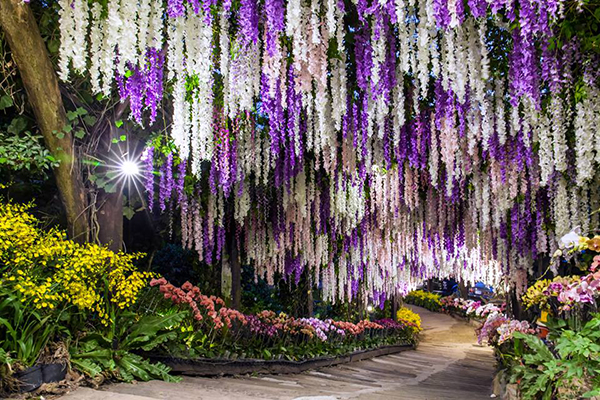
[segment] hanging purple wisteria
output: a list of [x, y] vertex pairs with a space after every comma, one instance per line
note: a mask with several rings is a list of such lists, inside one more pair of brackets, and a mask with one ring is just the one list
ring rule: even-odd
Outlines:
[[[146, 182], [150, 205], [154, 202], [154, 185], [158, 183], [158, 204], [161, 212], [174, 203], [181, 207], [181, 234], [184, 247], [196, 249], [202, 261], [215, 262], [223, 255], [226, 230], [233, 226], [245, 262], [252, 262], [258, 274], [273, 282], [276, 272], [295, 280], [306, 271], [321, 283], [327, 298], [334, 300], [352, 299], [362, 289], [376, 303], [391, 295], [406, 292], [423, 278], [453, 276], [470, 281], [507, 282], [521, 289], [536, 258], [554, 253], [557, 238], [575, 226], [598, 227], [598, 214], [588, 215], [600, 206], [600, 136], [593, 130], [600, 125], [599, 57], [583, 51], [576, 37], [561, 43], [552, 40], [555, 27], [564, 15], [565, 1], [497, 0], [353, 0], [244, 0], [237, 2], [214, 0], [169, 0], [166, 6], [152, 1], [109, 0], [106, 13], [95, 3], [90, 9], [83, 0], [61, 1], [61, 78], [68, 79], [70, 68], [90, 74], [95, 90], [109, 94], [116, 79], [122, 99], [129, 98], [132, 117], [141, 124], [145, 107], [149, 110], [152, 124], [163, 95], [163, 83], [172, 89], [171, 138], [184, 162], [174, 165], [174, 158], [146, 152], [146, 167], [160, 176], [147, 175]], [[184, 190], [184, 173], [189, 172], [197, 183]], [[225, 204], [232, 204], [234, 224], [227, 222]], [[574, 101], [575, 90], [586, 92]]]

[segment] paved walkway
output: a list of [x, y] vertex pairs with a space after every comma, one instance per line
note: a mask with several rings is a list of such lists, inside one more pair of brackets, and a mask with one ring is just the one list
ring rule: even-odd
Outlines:
[[156, 381], [134, 384], [118, 384], [105, 386], [98, 390], [80, 388], [61, 399], [66, 400], [150, 400], [163, 399], [192, 400], [209, 399], [213, 400], [262, 399], [328, 400], [341, 399], [471, 400], [488, 399], [491, 393], [492, 376], [494, 372], [494, 360], [490, 348], [477, 346], [473, 327], [443, 314], [429, 312], [417, 307], [413, 307], [421, 315], [424, 331], [418, 349], [401, 353], [295, 375], [278, 375], [217, 378], [203, 378], [187, 377], [180, 383], [167, 383]]

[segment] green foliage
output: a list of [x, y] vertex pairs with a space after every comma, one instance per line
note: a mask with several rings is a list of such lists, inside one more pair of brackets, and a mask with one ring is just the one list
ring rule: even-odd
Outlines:
[[71, 362], [90, 376], [95, 376], [105, 371], [116, 377], [128, 382], [137, 379], [145, 381], [153, 379], [160, 379], [171, 382], [180, 380], [168, 374], [171, 369], [160, 363], [151, 363], [135, 352], [144, 351], [150, 351], [167, 341], [176, 339], [177, 334], [174, 330], [185, 317], [186, 312], [178, 312], [165, 315], [146, 315], [140, 316], [132, 312], [123, 312], [118, 316], [108, 332], [101, 333], [97, 332], [88, 334], [71, 347]]
[[0, 364], [4, 364], [10, 360], [9, 355], [13, 355], [18, 362], [26, 367], [33, 365], [46, 345], [51, 336], [55, 331], [57, 327], [56, 320], [52, 319], [50, 315], [45, 316], [33, 307], [27, 307], [17, 295], [6, 290], [1, 290], [0, 295]]
[[586, 52], [589, 51], [600, 53], [600, 3], [596, 0], [585, 0], [581, 1], [570, 1], [565, 3], [565, 18], [559, 24], [557, 34], [551, 42], [551, 49], [562, 46], [566, 42], [575, 37], [579, 39], [582, 51]]
[[40, 174], [45, 175], [46, 171], [58, 165], [57, 161], [44, 146], [41, 141], [41, 136], [35, 135], [26, 130], [27, 126], [27, 122], [25, 118], [16, 116], [6, 128], [6, 132], [0, 131], [0, 171], [5, 170], [10, 173], [25, 171], [35, 174]]
[[13, 101], [11, 97], [7, 95], [4, 95], [0, 97], [0, 110], [4, 110], [5, 109], [13, 106]]
[[260, 276], [255, 282], [254, 275], [254, 269], [248, 265], [242, 265], [242, 305], [244, 313], [257, 313], [265, 309], [280, 312], [284, 311], [284, 307], [281, 303], [280, 298], [277, 294], [276, 288], [269, 286], [265, 280]]
[[512, 383], [518, 382], [523, 399], [552, 399], [587, 398], [597, 395], [600, 384], [600, 314], [596, 314], [593, 319], [587, 322], [580, 331], [565, 329], [553, 332], [554, 342], [546, 343], [536, 336], [514, 332], [514, 354], [504, 357], [512, 361], [509, 365]]

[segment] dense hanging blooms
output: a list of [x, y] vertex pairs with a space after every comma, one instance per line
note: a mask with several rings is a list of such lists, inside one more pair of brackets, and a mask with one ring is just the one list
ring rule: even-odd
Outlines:
[[[158, 179], [150, 172], [145, 180], [151, 206], [157, 183], [159, 209], [180, 205], [183, 246], [197, 250], [200, 259], [210, 263], [222, 258], [226, 237], [234, 235], [245, 261], [272, 284], [277, 275], [297, 281], [305, 273], [322, 286], [326, 298], [337, 302], [354, 298], [362, 291], [364, 301], [383, 302], [390, 295], [405, 294], [424, 278], [448, 276], [497, 284], [503, 278], [522, 293], [535, 260], [556, 250], [557, 240], [575, 226], [598, 226], [598, 213], [589, 217], [590, 211], [600, 208], [599, 174], [600, 140], [593, 129], [600, 124], [599, 57], [584, 50], [576, 37], [562, 42], [551, 40], [564, 12], [564, 1], [402, 0], [389, 1], [295, 0], [243, 0], [239, 2], [211, 0], [170, 0], [165, 4], [145, 1], [109, 0], [105, 7], [78, 0], [61, 3], [60, 77], [65, 80], [74, 73], [90, 73], [94, 90], [110, 94], [118, 85], [122, 99], [129, 98], [132, 119], [142, 123], [144, 109], [150, 110], [150, 124], [168, 92], [169, 131], [177, 154], [190, 168], [174, 168], [173, 157], [147, 151], [146, 164], [151, 172], [156, 167]], [[175, 179], [187, 171], [192, 175], [184, 193]]]

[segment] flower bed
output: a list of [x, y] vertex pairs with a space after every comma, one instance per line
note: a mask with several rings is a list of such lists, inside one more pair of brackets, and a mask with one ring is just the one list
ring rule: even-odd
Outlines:
[[[498, 360], [509, 382], [517, 386], [521, 399], [557, 399], [598, 398], [600, 394], [600, 317], [598, 300], [600, 296], [600, 255], [589, 254], [599, 250], [600, 237], [587, 238], [571, 233], [560, 240], [570, 239], [571, 250], [566, 255], [569, 260], [576, 261], [584, 275], [558, 276], [551, 279], [540, 279], [530, 286], [522, 298], [526, 310], [533, 318], [522, 321], [515, 320], [500, 312], [491, 312], [478, 332], [479, 341], [493, 346]], [[564, 252], [560, 251], [555, 255], [562, 256]]]
[[506, 303], [499, 306], [493, 303], [484, 304], [480, 301], [477, 301], [470, 299], [457, 298], [452, 296], [448, 296], [441, 299], [441, 311], [445, 313], [459, 316], [468, 319], [483, 321], [489, 314], [501, 312], [506, 308]]
[[163, 354], [180, 358], [217, 357], [251, 359], [273, 359], [302, 360], [321, 356], [347, 354], [360, 349], [370, 349], [386, 345], [413, 344], [416, 325], [408, 320], [398, 322], [388, 319], [373, 321], [364, 320], [357, 323], [313, 318], [296, 318], [270, 311], [263, 311], [257, 314], [246, 315], [226, 307], [221, 298], [203, 295], [198, 288], [188, 282], [178, 288], [162, 278], [152, 280], [151, 285], [157, 287], [165, 300], [159, 309], [172, 311], [174, 306], [176, 310], [187, 314], [175, 332], [178, 338], [166, 344], [162, 349]]
[[406, 307], [401, 307], [397, 312], [397, 320], [411, 323], [413, 328], [414, 333], [417, 333], [421, 331], [421, 319], [420, 315], [414, 312]]
[[[397, 351], [413, 346], [418, 328], [413, 322], [384, 319], [376, 321], [363, 320], [357, 323], [313, 318], [296, 318], [266, 310], [256, 314], [245, 314], [227, 307], [222, 299], [202, 294], [200, 289], [188, 282], [179, 288], [149, 273], [138, 270], [134, 262], [143, 255], [117, 253], [93, 244], [82, 245], [66, 239], [64, 233], [57, 230], [43, 231], [26, 206], [0, 203], [0, 392], [13, 391], [20, 387], [13, 374], [38, 373], [45, 370], [40, 364], [59, 362], [59, 370], [66, 364], [90, 377], [100, 376], [125, 381], [158, 379], [177, 381], [166, 364], [151, 361], [147, 355], [160, 356], [164, 359], [183, 358], [190, 360], [206, 359], [291, 361], [320, 360], [324, 362], [335, 362], [364, 356], [366, 350]], [[33, 391], [42, 381], [38, 379], [26, 388]], [[62, 352], [50, 351], [51, 346], [61, 348]], [[51, 354], [59, 354], [57, 361]], [[367, 354], [377, 355], [376, 351]]]
[[408, 293], [404, 298], [405, 303], [416, 305], [427, 309], [431, 311], [436, 312], [440, 310], [442, 306], [440, 300], [442, 296], [421, 290], [416, 290]]

